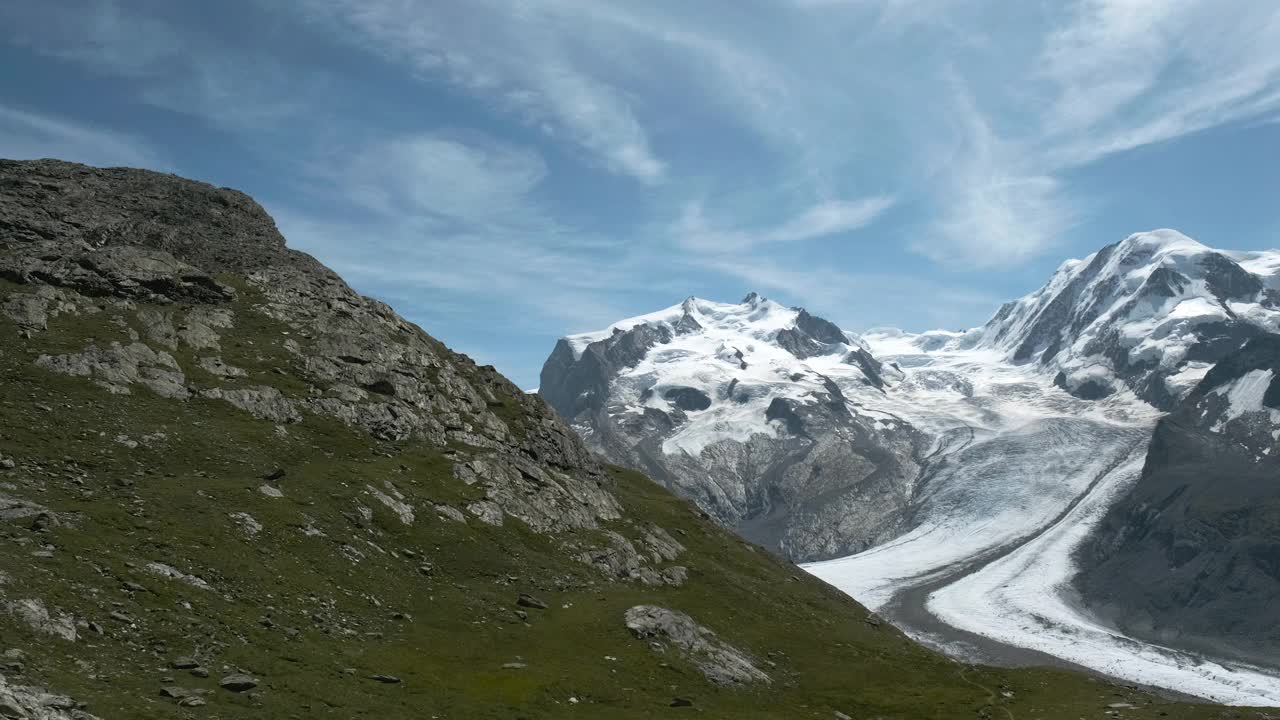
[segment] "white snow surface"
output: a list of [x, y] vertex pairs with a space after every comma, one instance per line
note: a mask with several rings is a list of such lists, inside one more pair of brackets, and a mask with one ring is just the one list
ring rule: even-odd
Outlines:
[[1274, 377], [1274, 370], [1255, 369], [1246, 373], [1232, 382], [1214, 389], [1213, 394], [1226, 396], [1228, 403], [1226, 411], [1210, 429], [1215, 432], [1220, 432], [1227, 423], [1248, 414], [1266, 412], [1272, 425], [1280, 425], [1280, 411], [1263, 406], [1264, 396]]
[[1229, 705], [1280, 706], [1280, 678], [1239, 664], [1224, 664], [1171, 649], [1134, 640], [1105, 625], [1072, 603], [1071, 580], [1076, 571], [1071, 561], [1072, 554], [1104, 516], [1107, 510], [1140, 475], [1145, 457], [1144, 442], [1064, 517], [1029, 542], [978, 571], [931, 594], [926, 607], [946, 624], [1009, 644], [1041, 651], [1124, 680], [1172, 689]]
[[876, 356], [905, 367], [906, 378], [888, 392], [884, 402], [906, 421], [936, 437], [929, 468], [918, 487], [920, 525], [908, 534], [854, 556], [810, 564], [805, 568], [876, 610], [903, 587], [919, 584], [962, 563], [988, 555], [1029, 536], [1057, 517], [1095, 480], [1148, 435], [1158, 414], [1129, 394], [1122, 393], [1100, 401], [1085, 401], [1070, 396], [1033, 368], [1005, 363], [998, 351], [941, 349], [930, 353], [894, 354], [907, 347], [902, 337], [875, 332], [865, 336]]
[[[1214, 295], [1205, 282], [1211, 270], [1203, 263], [1217, 254], [1256, 276], [1265, 288], [1280, 289], [1280, 251], [1243, 252], [1214, 250], [1174, 230], [1163, 229], [1135, 234], [1122, 241], [1101, 261], [1098, 253], [1064, 263], [1046, 286], [1010, 304], [1006, 311], [983, 327], [954, 336], [948, 347], [955, 349], [974, 347], [998, 350], [1010, 359], [1030, 339], [1029, 355], [1033, 358], [1050, 351], [1045, 361], [1064, 373], [1067, 383], [1074, 388], [1090, 380], [1110, 388], [1118, 385], [1112, 360], [1089, 349], [1114, 330], [1132, 365], [1155, 362], [1164, 373], [1177, 372], [1197, 339], [1195, 327], [1234, 317], [1272, 332], [1280, 331], [1280, 312], [1263, 306], [1261, 294], [1247, 301], [1228, 301]], [[1047, 338], [1033, 338], [1033, 330], [1041, 320], [1064, 321], [1054, 315], [1063, 312], [1064, 299], [1075, 314], [1066, 321], [1073, 325], [1069, 343], [1051, 347]], [[1156, 273], [1170, 271], [1186, 281], [1171, 288], [1172, 296], [1165, 295]], [[1190, 389], [1185, 386], [1168, 388], [1176, 394]], [[1150, 282], [1153, 289], [1143, 293]]]
[[[1080, 401], [1054, 386], [1046, 374], [1026, 365], [1011, 365], [998, 348], [963, 347], [965, 334], [914, 335], [877, 329], [864, 336], [876, 357], [901, 365], [906, 376], [887, 392], [886, 400], [903, 419], [937, 437], [930, 463], [919, 484], [920, 525], [906, 535], [853, 556], [805, 565], [805, 569], [876, 610], [886, 609], [898, 592], [932, 582], [947, 582], [929, 595], [926, 609], [945, 624], [1012, 646], [1040, 651], [1124, 680], [1163, 687], [1229, 704], [1280, 705], [1280, 678], [1257, 669], [1215, 662], [1129, 638], [1099, 622], [1075, 604], [1070, 582], [1076, 571], [1071, 554], [1115, 500], [1137, 480], [1158, 412], [1125, 391], [1099, 401]], [[1260, 376], [1235, 390], [1242, 407], [1252, 408]], [[916, 639], [938, 646], [937, 639], [921, 632]]]
[[[882, 393], [869, 385], [859, 364], [847, 362], [848, 354], [865, 346], [858, 336], [845, 332], [845, 342], [829, 344], [821, 355], [801, 360], [775, 342], [779, 331], [795, 327], [800, 311], [752, 294], [744, 303], [722, 303], [692, 297], [665, 310], [620, 321], [600, 331], [566, 337], [578, 357], [589, 344], [643, 324], [666, 325], [674, 330], [685, 315], [696, 321], [702, 330], [674, 333], [672, 341], [655, 347], [634, 367], [624, 369], [612, 382], [610, 414], [643, 413], [646, 406], [670, 411], [675, 404], [666, 393], [686, 388], [697, 390], [713, 401], [708, 409], [686, 411], [689, 420], [662, 444], [666, 454], [686, 453], [695, 457], [711, 444], [724, 440], [744, 442], [757, 435], [775, 436], [779, 429], [765, 417], [767, 409], [775, 398], [787, 398], [802, 402], [818, 402], [828, 391], [826, 384], [829, 379], [855, 404], [860, 400], [883, 406]], [[892, 423], [892, 414], [854, 407], [850, 410]], [[731, 386], [734, 400], [723, 397]], [[888, 367], [885, 372], [892, 377], [895, 371]]]

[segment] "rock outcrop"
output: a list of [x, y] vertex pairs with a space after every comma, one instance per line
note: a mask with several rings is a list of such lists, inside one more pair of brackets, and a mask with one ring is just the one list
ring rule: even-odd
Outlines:
[[668, 646], [692, 662], [709, 681], [719, 684], [771, 683], [770, 677], [756, 667], [752, 660], [739, 649], [719, 639], [714, 632], [696, 622], [685, 613], [650, 605], [640, 605], [628, 609], [624, 616], [625, 625], [637, 639], [649, 640], [654, 651], [664, 652]]
[[1274, 621], [1280, 608], [1280, 495], [1275, 484], [1280, 474], [1280, 335], [1264, 335], [1219, 362], [1189, 396], [1157, 425], [1140, 481], [1110, 512], [1081, 553], [1078, 585], [1090, 605], [1133, 635], [1176, 647], [1185, 647], [1280, 667], [1280, 630]]

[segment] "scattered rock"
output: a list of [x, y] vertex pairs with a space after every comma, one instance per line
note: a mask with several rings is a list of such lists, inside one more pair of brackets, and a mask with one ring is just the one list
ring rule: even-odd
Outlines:
[[177, 686], [164, 686], [160, 692], [161, 696], [176, 699], [181, 699], [186, 697], [191, 694], [191, 691]]
[[503, 513], [501, 508], [497, 504], [490, 501], [479, 501], [467, 505], [467, 511], [478, 518], [480, 521], [493, 526], [503, 526]]
[[242, 378], [247, 376], [247, 372], [241, 368], [230, 365], [224, 362], [220, 357], [214, 356], [204, 356], [197, 359], [197, 366], [203, 370], [215, 376], [227, 379], [233, 379]]
[[742, 651], [718, 639], [714, 632], [700, 625], [684, 613], [652, 605], [640, 605], [628, 609], [624, 616], [625, 624], [637, 639], [649, 639], [660, 646], [665, 642], [674, 646], [701, 671], [707, 679], [718, 684], [771, 683], [769, 676], [757, 668]]
[[385, 493], [369, 485], [366, 485], [367, 490], [381, 503], [397, 515], [400, 521], [406, 525], [412, 525], [415, 519], [415, 514], [412, 506], [405, 501], [404, 497], [392, 483], [386, 482], [386, 488], [390, 494]]
[[665, 583], [674, 587], [680, 587], [687, 581], [688, 575], [688, 571], [686, 567], [682, 566], [672, 566], [662, 570], [661, 577]]
[[259, 487], [259, 491], [265, 496], [273, 498], [280, 498], [284, 497], [283, 491], [271, 485], [264, 484]]
[[128, 345], [114, 342], [105, 349], [91, 344], [84, 352], [56, 356], [42, 355], [35, 360], [36, 364], [49, 371], [75, 376], [91, 378], [98, 384], [114, 394], [131, 394], [130, 386], [139, 384], [165, 398], [186, 399], [190, 394], [185, 384], [185, 377], [173, 356], [163, 351], [156, 351], [144, 343], [134, 342]]
[[694, 703], [691, 699], [680, 697], [676, 697], [670, 702], [670, 707], [692, 707]]
[[257, 536], [263, 528], [262, 524], [258, 520], [248, 513], [244, 512], [234, 512], [228, 514], [232, 520], [248, 538], [253, 538]]
[[175, 659], [171, 663], [171, 667], [175, 669], [184, 670], [189, 670], [197, 668], [200, 666], [199, 662], [193, 658], [189, 657], [180, 657]]
[[451, 506], [444, 504], [438, 504], [433, 507], [441, 520], [450, 520], [466, 524], [466, 519], [462, 512]]
[[525, 593], [520, 593], [517, 599], [517, 605], [528, 608], [544, 610], [548, 608], [547, 603], [535, 597]]
[[397, 684], [401, 682], [401, 679], [397, 676], [386, 674], [375, 674], [370, 676], [370, 679], [386, 684]]
[[232, 674], [221, 679], [219, 682], [220, 687], [229, 691], [237, 693], [245, 692], [258, 686], [258, 681], [254, 678], [245, 674]]
[[514, 670], [527, 668], [527, 663], [521, 662], [510, 662], [502, 664], [502, 669]]
[[76, 641], [78, 636], [74, 619], [68, 614], [57, 609], [49, 610], [40, 599], [22, 599], [9, 602], [6, 606], [9, 612], [19, 617], [35, 630], [59, 637], [68, 641]]
[[178, 580], [197, 588], [204, 590], [210, 590], [211, 588], [207, 582], [196, 576], [185, 573], [171, 566], [157, 562], [150, 562], [144, 567], [147, 571], [160, 576]]
[[253, 386], [255, 387], [230, 389], [222, 388], [212, 388], [202, 391], [201, 395], [206, 398], [223, 400], [249, 413], [255, 417], [281, 424], [290, 424], [302, 421], [302, 416], [294, 402], [288, 399], [276, 388], [268, 386]]

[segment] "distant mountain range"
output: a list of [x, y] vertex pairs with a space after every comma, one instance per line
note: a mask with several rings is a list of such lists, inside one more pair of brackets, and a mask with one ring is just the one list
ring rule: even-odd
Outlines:
[[[859, 336], [798, 308], [786, 308], [753, 293], [736, 305], [691, 298], [668, 309], [560, 340], [543, 368], [540, 392], [597, 453], [649, 473], [730, 527], [796, 561], [830, 560], [812, 570], [906, 624], [926, 603], [910, 589], [976, 581], [989, 564], [1065, 523], [1077, 523], [1077, 538], [1052, 548], [1095, 610], [1143, 640], [1178, 644], [1280, 665], [1276, 638], [1230, 616], [1246, 611], [1274, 618], [1276, 555], [1270, 505], [1280, 490], [1242, 477], [1266, 476], [1277, 452], [1273, 408], [1280, 391], [1258, 359], [1280, 331], [1280, 252], [1216, 251], [1170, 229], [1133, 235], [1090, 256], [1064, 263], [1043, 288], [998, 310], [986, 325], [964, 332], [875, 330]], [[1170, 449], [1167, 439], [1189, 426], [1206, 442]], [[1105, 500], [1106, 519], [1072, 517]], [[1135, 587], [1132, 572], [1150, 580]]]

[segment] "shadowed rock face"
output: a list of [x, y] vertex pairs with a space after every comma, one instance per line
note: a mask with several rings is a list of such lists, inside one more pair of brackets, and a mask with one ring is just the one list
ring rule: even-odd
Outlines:
[[1132, 634], [1158, 642], [1280, 666], [1280, 532], [1280, 336], [1270, 334], [1253, 340], [1218, 363], [1189, 396], [1158, 424], [1142, 476], [1130, 494], [1111, 509], [1097, 533], [1081, 551], [1078, 584], [1087, 602]]

